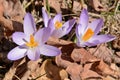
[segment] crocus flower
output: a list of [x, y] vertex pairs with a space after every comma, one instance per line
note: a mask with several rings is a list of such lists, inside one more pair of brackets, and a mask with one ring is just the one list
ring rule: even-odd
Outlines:
[[81, 13], [78, 25], [76, 27], [76, 31], [77, 41], [77, 45], [80, 47], [90, 46], [88, 47], [93, 46], [94, 46], [98, 44], [111, 41], [115, 39], [115, 37], [110, 35], [104, 34], [106, 35], [100, 34], [102, 35], [98, 35], [98, 34], [100, 30], [103, 25], [103, 20], [101, 19], [97, 19], [93, 21], [90, 23], [89, 24], [89, 20], [88, 17], [89, 19], [88, 13], [86, 9], [83, 9]]
[[[58, 48], [48, 45], [45, 44], [45, 43], [48, 39], [50, 35], [49, 35], [50, 33], [49, 32], [50, 28], [48, 27], [49, 28], [45, 28], [39, 29], [37, 32], [34, 20], [31, 14], [29, 13], [27, 13], [24, 18], [24, 23], [23, 27], [24, 33], [22, 32], [17, 32], [13, 33], [12, 38], [14, 42], [18, 45], [20, 45], [16, 47], [9, 52], [7, 56], [9, 58], [7, 59], [13, 60], [17, 60], [27, 55], [29, 59], [34, 60], [35, 60], [39, 59], [40, 55], [41, 54], [49, 56], [55, 56], [60, 54], [61, 52]], [[48, 25], [48, 26], [52, 26], [52, 24], [50, 24], [52, 20], [49, 20]]]
[[[53, 37], [60, 38], [69, 33], [74, 25], [75, 23], [75, 19], [68, 20], [68, 21], [63, 24], [62, 21], [62, 16], [59, 12], [53, 19], [53, 24], [55, 24], [51, 27], [52, 29], [51, 28], [52, 31], [51, 36]], [[51, 17], [49, 17], [45, 9], [43, 7], [42, 9], [43, 19], [45, 27], [48, 27], [48, 22], [50, 18], [51, 20]]]

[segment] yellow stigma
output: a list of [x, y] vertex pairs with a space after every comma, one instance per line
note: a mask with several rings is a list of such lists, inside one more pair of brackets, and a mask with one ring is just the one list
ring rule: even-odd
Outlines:
[[88, 29], [84, 35], [83, 34], [82, 40], [85, 41], [89, 40], [94, 34], [93, 30], [89, 28]]
[[35, 40], [33, 35], [30, 35], [30, 42], [27, 42], [26, 44], [27, 46], [32, 48], [38, 46], [38, 44]]
[[58, 29], [62, 27], [62, 23], [58, 21], [56, 21], [55, 24], [55, 28]]

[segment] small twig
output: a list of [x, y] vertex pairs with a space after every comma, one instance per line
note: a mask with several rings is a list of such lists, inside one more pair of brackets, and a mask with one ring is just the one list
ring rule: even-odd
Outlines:
[[25, 10], [29, 5], [31, 5], [34, 0], [32, 0], [24, 6]]
[[94, 55], [98, 49], [99, 49], [102, 44], [98, 45], [98, 46], [93, 53]]
[[88, 14], [92, 16], [99, 17], [100, 19], [101, 15], [89, 12]]
[[117, 4], [115, 8], [114, 15], [115, 15], [120, 4], [120, 0], [117, 2]]
[[45, 73], [39, 76], [34, 79], [30, 79], [32, 80], [36, 80], [41, 77], [45, 75], [46, 74], [48, 73]]
[[13, 75], [19, 80], [21, 80], [17, 75]]

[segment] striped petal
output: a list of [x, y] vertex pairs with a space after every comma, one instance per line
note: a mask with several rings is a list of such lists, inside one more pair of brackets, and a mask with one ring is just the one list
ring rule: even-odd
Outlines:
[[42, 13], [44, 24], [45, 27], [49, 26], [48, 25], [49, 17], [44, 7], [42, 9]]
[[18, 45], [22, 45], [25, 44], [24, 38], [25, 39], [26, 38], [25, 34], [22, 32], [15, 32], [14, 34], [13, 32], [12, 38], [14, 42]]
[[27, 55], [29, 59], [34, 61], [39, 59], [40, 57], [40, 52], [39, 48], [34, 48], [36, 49], [30, 49], [27, 51]]
[[51, 56], [56, 56], [60, 54], [61, 52], [58, 48], [48, 45], [42, 45], [40, 48], [40, 53], [44, 55]]
[[110, 35], [97, 35], [95, 36], [94, 36], [89, 40], [87, 44], [89, 45], [87, 46], [95, 46], [95, 45], [107, 42], [109, 42], [115, 39], [115, 37]]
[[93, 21], [89, 24], [88, 28], [91, 28], [94, 32], [95, 35], [98, 34], [103, 25], [103, 20], [102, 19], [98, 19]]
[[17, 60], [22, 58], [27, 55], [25, 54], [27, 51], [27, 49], [25, 48], [23, 48], [19, 46], [17, 47], [16, 47], [9, 52], [7, 56], [8, 59], [13, 60]]
[[71, 19], [73, 20], [70, 20], [65, 23], [64, 24], [61, 28], [57, 30], [57, 29], [54, 30], [51, 36], [58, 38], [60, 38], [69, 33], [73, 27], [75, 23], [75, 19]]
[[26, 14], [24, 18], [24, 22], [23, 26], [24, 24], [23, 30], [24, 28], [24, 33], [28, 36], [34, 33], [35, 33], [36, 30], [36, 26], [33, 18], [31, 14], [30, 13], [26, 13]]
[[88, 12], [86, 9], [83, 9], [81, 12], [79, 23], [80, 25], [81, 23], [81, 29], [82, 27], [81, 33], [84, 33], [85, 29], [87, 28], [89, 19]]
[[53, 19], [54, 25], [56, 22], [57, 21], [61, 22], [62, 20], [62, 15], [61, 14], [57, 14]]

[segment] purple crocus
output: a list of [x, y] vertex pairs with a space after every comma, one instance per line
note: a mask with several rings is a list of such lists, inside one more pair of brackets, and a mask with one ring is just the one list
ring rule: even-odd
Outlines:
[[[51, 29], [52, 31], [51, 36], [53, 37], [60, 38], [69, 33], [74, 25], [75, 23], [75, 19], [68, 20], [68, 21], [63, 24], [62, 21], [62, 16], [59, 12], [53, 19], [53, 23], [52, 21], [53, 25], [51, 28], [53, 29]], [[44, 8], [43, 6], [42, 10], [44, 25], [46, 27], [48, 27], [48, 22], [50, 18], [51, 20], [51, 17], [49, 17], [45, 9]]]
[[[48, 45], [45, 44], [45, 43], [48, 39], [50, 35], [50, 30], [49, 32], [50, 28], [48, 27], [49, 28], [45, 28], [39, 29], [37, 32], [34, 20], [31, 14], [29, 13], [27, 13], [24, 18], [24, 23], [23, 27], [24, 33], [22, 32], [17, 32], [13, 33], [12, 38], [14, 42], [18, 45], [20, 45], [16, 47], [9, 52], [7, 56], [9, 58], [7, 59], [13, 60], [17, 60], [27, 55], [29, 59], [34, 60], [35, 60], [39, 59], [40, 55], [41, 54], [49, 56], [56, 56], [60, 54], [61, 52], [58, 48]], [[52, 24], [50, 24], [52, 20], [49, 20], [48, 22], [48, 26], [52, 26]]]
[[115, 37], [110, 35], [105, 35], [107, 34], [103, 35], [104, 34], [98, 35], [98, 34], [100, 30], [103, 25], [103, 20], [102, 19], [98, 19], [93, 21], [90, 23], [89, 22], [89, 18], [88, 13], [86, 9], [83, 9], [81, 13], [78, 25], [76, 27], [76, 31], [77, 41], [77, 45], [80, 47], [90, 46], [88, 47], [93, 46], [94, 46], [98, 44], [111, 41], [115, 39]]

